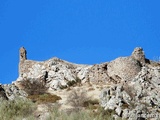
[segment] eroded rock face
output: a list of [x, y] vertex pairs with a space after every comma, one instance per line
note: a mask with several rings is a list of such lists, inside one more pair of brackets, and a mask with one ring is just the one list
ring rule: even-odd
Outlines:
[[137, 47], [137, 49], [136, 47], [132, 53], [131, 57], [132, 57], [137, 60], [143, 63], [145, 63], [145, 55], [143, 49], [141, 47]]
[[121, 57], [119, 58], [118, 58], [112, 61], [107, 65], [107, 69], [108, 75], [114, 78], [118, 77], [122, 79], [123, 81], [127, 80], [125, 81], [132, 80], [141, 70], [141, 64], [136, 60], [130, 57]]
[[0, 98], [4, 100], [8, 100], [7, 96], [6, 95], [5, 91], [1, 85], [0, 86]]
[[3, 88], [5, 92], [5, 94], [8, 100], [13, 100], [19, 97], [27, 98], [26, 97], [28, 96], [26, 92], [22, 90], [21, 90], [16, 86], [13, 84], [5, 84], [7, 85], [3, 85]]
[[101, 95], [100, 94], [101, 106], [105, 109], [111, 109], [115, 111], [119, 117], [125, 118], [130, 120], [144, 118], [148, 118], [145, 116], [151, 117], [151, 115], [155, 115], [155, 116], [159, 114], [160, 100], [160, 92], [159, 94], [160, 88], [160, 67], [153, 67], [143, 66], [141, 70], [131, 81], [127, 81], [127, 83], [122, 83], [119, 85], [116, 84], [111, 86], [111, 87], [103, 89]]

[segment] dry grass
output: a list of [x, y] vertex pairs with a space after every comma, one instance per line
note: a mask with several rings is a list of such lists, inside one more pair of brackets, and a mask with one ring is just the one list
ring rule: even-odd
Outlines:
[[[97, 108], [90, 107], [90, 111], [89, 109], [85, 109], [77, 111], [74, 110], [69, 113], [68, 113], [64, 111], [59, 111], [59, 108], [55, 106], [50, 106], [49, 111], [48, 110], [49, 116], [45, 119], [48, 120], [114, 120], [113, 117], [114, 111], [110, 110], [105, 111], [102, 107], [98, 106]], [[36, 110], [36, 105], [38, 105], [31, 102], [32, 101], [24, 100], [18, 100], [16, 101], [0, 101], [1, 102], [0, 113], [0, 120], [23, 120], [21, 119], [30, 120], [37, 120], [37, 117], [32, 113], [36, 112], [33, 110]], [[98, 103], [98, 101], [96, 100], [89, 100], [88, 102], [93, 105]], [[43, 95], [42, 99], [44, 97]], [[97, 110], [92, 110], [95, 109]]]
[[0, 120], [23, 120], [21, 119], [26, 118], [26, 120], [33, 120], [33, 118], [32, 114], [34, 110], [35, 108], [36, 110], [36, 105], [32, 102], [29, 100], [24, 99], [20, 98], [17, 99], [12, 101], [0, 100]]
[[98, 107], [96, 106], [99, 106], [99, 100], [98, 99], [90, 100], [92, 99], [85, 101], [83, 106], [88, 108], [93, 107], [94, 109]]
[[44, 95], [29, 95], [28, 98], [32, 100], [34, 102], [39, 103], [37, 104], [46, 103], [54, 103], [59, 100], [61, 100], [61, 97], [60, 97], [56, 95], [46, 94], [42, 94]]
[[81, 89], [75, 89], [69, 93], [67, 97], [67, 101], [72, 107], [76, 108], [83, 107], [85, 102], [89, 100], [89, 98], [86, 93], [87, 92]]
[[88, 91], [91, 91], [96, 90], [92, 87], [88, 88]]
[[58, 109], [54, 107], [51, 111], [51, 112], [50, 116], [51, 115], [48, 120], [114, 120], [113, 115], [115, 112], [113, 110], [109, 110], [105, 111], [104, 110], [102, 107], [98, 107], [96, 112], [92, 110], [83, 110], [75, 111], [75, 110], [69, 113], [67, 113], [63, 111], [59, 112], [61, 111], [58, 111]]

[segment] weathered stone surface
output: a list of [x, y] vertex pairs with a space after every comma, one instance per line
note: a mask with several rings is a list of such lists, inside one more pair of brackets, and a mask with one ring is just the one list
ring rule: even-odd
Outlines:
[[143, 49], [140, 47], [136, 47], [132, 53], [131, 57], [132, 57], [137, 60], [143, 63], [145, 63], [145, 55]]
[[6, 95], [5, 91], [1, 85], [0, 86], [0, 98], [5, 100], [9, 100], [8, 99]]
[[61, 88], [61, 86], [66, 86], [69, 81], [76, 81], [77, 78], [84, 80], [86, 79], [86, 75], [88, 71], [88, 69], [92, 66], [87, 65], [83, 65], [73, 64], [66, 61], [62, 60], [58, 58], [53, 58], [43, 62], [39, 62], [30, 60], [26, 60], [22, 63], [20, 65], [20, 70], [19, 77], [15, 83], [17, 86], [21, 86], [17, 84], [24, 80], [31, 80], [29, 81], [36, 80], [42, 82], [48, 87], [51, 89], [56, 90]]
[[[143, 116], [157, 115], [159, 110], [160, 104], [159, 106], [160, 100], [160, 92], [159, 94], [160, 88], [159, 82], [160, 78], [159, 72], [160, 68], [159, 67], [155, 67], [149, 66], [145, 65], [147, 66], [143, 66], [140, 72], [130, 81], [128, 81], [124, 83], [121, 84], [123, 85], [115, 85], [103, 90], [100, 96], [101, 104], [102, 107], [104, 107], [104, 109], [113, 109], [120, 117], [122, 114], [122, 118], [126, 118], [130, 120], [137, 119], [142, 119], [146, 118]], [[111, 93], [115, 93], [113, 94], [111, 96]]]
[[116, 112], [118, 116], [122, 116], [122, 112], [123, 112], [121, 108], [121, 107], [118, 106], [115, 110], [115, 112]]
[[27, 60], [27, 52], [25, 48], [23, 47], [21, 47], [20, 50], [19, 55], [20, 53], [20, 62], [25, 62], [23, 61]]
[[107, 63], [102, 63], [104, 64], [93, 65], [89, 70], [88, 74], [88, 78], [90, 82], [91, 83], [95, 84], [102, 83], [102, 84], [107, 83], [108, 80], [109, 82], [110, 78], [107, 73], [107, 67], [106, 69]]
[[9, 100], [13, 100], [17, 98], [17, 97], [21, 97], [26, 98], [27, 97], [27, 93], [25, 91], [21, 90], [16, 86], [13, 84], [5, 84], [7, 85], [3, 85], [3, 87], [5, 91], [5, 93], [7, 97]]
[[117, 76], [123, 80], [130, 81], [141, 71], [141, 67], [140, 63], [136, 60], [130, 57], [121, 57], [119, 58], [118, 58], [112, 61], [107, 65], [107, 69], [108, 75], [112, 77]]

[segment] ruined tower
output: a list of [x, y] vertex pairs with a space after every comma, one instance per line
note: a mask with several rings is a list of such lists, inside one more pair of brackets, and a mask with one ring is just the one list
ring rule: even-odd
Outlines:
[[24, 65], [25, 67], [24, 63], [26, 59], [27, 61], [27, 52], [25, 48], [23, 47], [21, 47], [19, 51], [19, 75], [21, 76], [22, 75], [24, 70], [25, 70], [25, 68]]
[[21, 47], [19, 51], [20, 62], [25, 62], [23, 61], [27, 60], [27, 52], [25, 48], [23, 47]]
[[140, 47], [136, 47], [132, 53], [132, 55], [131, 56], [135, 59], [141, 62], [141, 63], [145, 63], [145, 55], [143, 50], [144, 49]]

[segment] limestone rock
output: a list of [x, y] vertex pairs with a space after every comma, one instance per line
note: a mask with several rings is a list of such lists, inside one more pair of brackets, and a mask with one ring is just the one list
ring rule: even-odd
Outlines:
[[5, 91], [5, 93], [7, 97], [9, 100], [13, 100], [17, 98], [17, 97], [21, 97], [26, 98], [27, 97], [27, 93], [25, 91], [21, 90], [16, 86], [13, 84], [5, 84], [7, 85], [3, 85], [3, 87]]
[[145, 119], [146, 117], [154, 114], [157, 115], [159, 110], [160, 104], [159, 106], [160, 100], [160, 92], [159, 94], [160, 88], [159, 81], [160, 77], [159, 72], [160, 68], [158, 67], [153, 67], [149, 66], [145, 65], [147, 66], [143, 66], [140, 72], [130, 81], [124, 82], [126, 83], [121, 83], [121, 85], [113, 85], [110, 87], [106, 89], [103, 89], [100, 96], [101, 104], [102, 107], [104, 107], [104, 109], [111, 109], [115, 110], [115, 111], [119, 117], [125, 118], [129, 120], [138, 119]]
[[118, 106], [115, 111], [118, 115], [119, 116], [121, 116], [123, 111], [122, 111], [121, 107]]
[[[103, 109], [113, 109], [111, 110], [117, 109], [118, 114], [120, 112], [118, 112], [120, 108], [118, 108], [124, 104], [124, 103], [129, 104], [130, 100], [131, 101], [130, 97], [123, 89], [121, 85], [118, 85], [107, 89], [104, 89], [101, 93], [100, 98], [101, 102], [101, 106], [105, 108]], [[113, 95], [109, 94], [112, 92], [113, 93], [113, 90], [115, 94], [112, 94]]]

